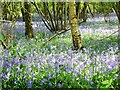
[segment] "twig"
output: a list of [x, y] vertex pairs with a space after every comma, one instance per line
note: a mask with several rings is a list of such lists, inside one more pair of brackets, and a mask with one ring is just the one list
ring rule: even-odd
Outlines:
[[120, 30], [118, 30], [114, 32], [108, 36], [105, 37], [99, 40], [100, 41], [104, 40], [104, 39], [108, 38], [114, 34], [120, 31]]
[[42, 44], [43, 46], [48, 42], [58, 35], [70, 30], [70, 28], [66, 30], [63, 30], [54, 34], [54, 35], [50, 37], [47, 41]]
[[[98, 42], [102, 42], [104, 39], [109, 38], [111, 38], [109, 37], [118, 32], [120, 32], [120, 30], [118, 30], [114, 32], [108, 36], [105, 37], [99, 40], [94, 41], [95, 44], [94, 45], [98, 44]], [[92, 46], [93, 46], [93, 45], [92, 44]]]
[[2, 22], [5, 23], [3, 22], [11, 23], [14, 21], [4, 20], [0, 20], [0, 22]]
[[1, 44], [5, 50], [7, 47], [3, 40], [0, 40]]

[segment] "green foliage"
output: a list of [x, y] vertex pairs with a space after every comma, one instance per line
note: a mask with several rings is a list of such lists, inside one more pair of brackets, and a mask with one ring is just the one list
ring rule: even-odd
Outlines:
[[4, 40], [5, 38], [1, 33], [0, 36], [0, 40]]
[[[42, 46], [42, 42], [47, 40], [50, 36], [49, 36], [45, 33], [36, 33], [35, 35], [35, 39], [26, 40], [24, 36], [25, 35], [17, 34], [17, 36], [16, 34], [18, 42], [13, 40], [12, 44], [14, 45], [9, 48], [9, 55], [2, 55], [4, 56], [2, 57], [7, 59], [7, 63], [8, 65], [11, 61], [12, 62], [11, 67], [7, 65], [8, 66], [3, 68], [2, 73], [7, 74], [5, 75], [7, 76], [3, 75], [2, 80], [3, 88], [13, 89], [22, 88], [26, 89], [30, 88], [30, 84], [32, 84], [32, 88], [38, 88], [42, 89], [51, 88], [81, 88], [79, 89], [86, 88], [90, 88], [94, 89], [98, 88], [99, 89], [104, 88], [102, 89], [115, 88], [119, 88], [119, 85], [118, 85], [120, 81], [118, 77], [118, 69], [114, 69], [109, 71], [101, 72], [103, 71], [96, 72], [97, 67], [101, 64], [98, 62], [102, 60], [101, 58], [103, 57], [98, 58], [94, 58], [94, 57], [102, 55], [106, 54], [105, 53], [112, 54], [116, 55], [114, 50], [112, 53], [111, 53], [110, 48], [113, 47], [113, 48], [118, 46], [117, 41], [117, 37], [118, 36], [114, 35], [109, 38], [105, 38], [105, 39], [101, 41], [101, 37], [102, 38], [107, 34], [103, 32], [101, 33], [96, 35], [95, 33], [93, 34], [86, 32], [82, 33], [82, 41], [84, 47], [84, 52], [81, 52], [77, 53], [76, 58], [74, 55], [76, 54], [73, 52], [69, 52], [70, 48], [72, 45], [72, 40], [71, 35], [68, 31], [67, 34], [57, 36], [52, 40], [46, 44], [47, 45]], [[80, 68], [81, 70], [77, 74], [76, 76], [73, 70], [67, 70], [63, 67], [68, 66], [70, 65], [68, 64], [63, 66], [58, 64], [59, 65], [54, 65], [57, 63], [55, 63], [51, 66], [50, 67], [49, 62], [51, 62], [55, 60], [59, 60], [59, 58], [57, 58], [60, 54], [60, 59], [62, 58], [64, 62], [70, 59], [70, 61], [72, 57], [75, 62], [76, 59], [82, 63], [83, 63], [85, 68], [83, 70]], [[86, 26], [90, 26], [93, 25], [95, 31], [94, 32], [100, 27], [106, 26], [105, 25], [105, 23], [101, 22], [94, 24], [91, 22]], [[86, 57], [86, 61], [92, 59], [93, 59], [93, 62], [89, 64], [85, 64], [84, 62]], [[4, 38], [0, 33], [0, 40], [4, 40]], [[93, 69], [93, 73], [91, 75], [89, 69], [91, 68]], [[106, 9], [110, 9], [109, 5], [108, 4], [105, 8]], [[79, 63], [75, 63], [74, 67], [78, 67], [76, 66], [80, 64]], [[108, 25], [116, 25], [116, 23], [112, 22], [112, 23]], [[58, 72], [55, 66], [60, 66], [59, 67]], [[82, 56], [83, 55], [88, 55], [85, 57], [81, 58]], [[102, 7], [98, 7], [99, 11], [100, 11]], [[49, 8], [53, 5], [49, 4]], [[84, 28], [88, 31], [90, 29]], [[87, 24], [81, 24], [84, 26]], [[96, 61], [97, 65], [94, 65]], [[82, 55], [79, 57], [80, 53]], [[108, 67], [106, 65], [104, 68]], [[87, 77], [87, 74], [89, 78], [85, 78]], [[63, 53], [62, 55], [59, 53]], [[64, 57], [61, 56], [63, 55]], [[41, 57], [44, 56], [46, 57]], [[46, 61], [47, 63], [44, 62]]]

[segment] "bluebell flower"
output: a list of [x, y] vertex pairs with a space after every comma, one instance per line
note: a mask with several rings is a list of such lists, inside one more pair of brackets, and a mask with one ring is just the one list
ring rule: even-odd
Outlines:
[[77, 77], [79, 73], [78, 72], [74, 72], [74, 76]]
[[58, 58], [57, 56], [56, 63], [59, 63], [62, 57], [60, 55]]
[[58, 88], [62, 88], [63, 86], [63, 82], [62, 84], [58, 83]]
[[54, 71], [51, 75], [52, 78], [55, 73]]
[[5, 68], [6, 66], [9, 70], [11, 67], [11, 66], [9, 62], [7, 60], [5, 63]]
[[4, 52], [5, 56], [7, 56], [9, 55], [9, 50], [5, 50], [5, 54]]
[[87, 60], [86, 62], [85, 60], [83, 64], [86, 65], [87, 64]]
[[93, 74], [93, 69], [92, 68], [89, 70], [90, 74]]
[[45, 84], [47, 80], [45, 79], [44, 78], [41, 82], [43, 83], [41, 84]]
[[26, 58], [29, 58], [29, 55], [27, 54], [25, 54]]
[[48, 78], [52, 78], [50, 73], [47, 74]]
[[112, 67], [108, 66], [107, 68], [107, 72], [108, 71], [112, 70]]
[[27, 86], [30, 88], [32, 88], [32, 80], [30, 80], [27, 82]]
[[2, 79], [6, 79], [7, 77], [8, 76], [4, 73], [1, 74]]
[[16, 49], [17, 54], [18, 53], [18, 49]]
[[70, 62], [73, 67], [73, 63], [74, 63], [72, 58], [70, 58]]
[[104, 59], [106, 60], [107, 59], [107, 55], [104, 55]]
[[59, 64], [58, 63], [55, 64], [57, 69], [58, 67], [59, 69]]
[[47, 85], [51, 87], [52, 85], [52, 83], [50, 83]]
[[15, 59], [14, 58], [14, 63], [17, 64], [19, 63], [19, 57], [17, 55]]
[[0, 60], [0, 65], [2, 65], [2, 58], [0, 58], [1, 62]]
[[72, 70], [72, 67], [66, 67], [65, 69], [69, 72], [73, 71]]

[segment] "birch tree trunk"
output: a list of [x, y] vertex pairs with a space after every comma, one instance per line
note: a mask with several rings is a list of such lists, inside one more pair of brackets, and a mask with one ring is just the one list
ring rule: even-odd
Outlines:
[[24, 15], [25, 13], [24, 17], [25, 21], [25, 36], [29, 38], [33, 38], [34, 36], [32, 25], [32, 23], [30, 11], [30, 3], [28, 2], [24, 2], [25, 11]]
[[71, 0], [71, 2], [69, 2], [69, 14], [70, 20], [71, 30], [72, 36], [73, 46], [74, 50], [77, 50], [82, 48], [81, 36], [80, 31], [78, 25], [78, 21], [76, 15], [75, 2], [74, 0]]

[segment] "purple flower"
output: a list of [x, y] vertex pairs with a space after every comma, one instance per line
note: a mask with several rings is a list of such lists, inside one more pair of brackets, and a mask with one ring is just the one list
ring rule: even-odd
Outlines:
[[113, 69], [111, 67], [107, 67], [107, 71], [109, 71]]
[[53, 78], [53, 76], [55, 73], [54, 71], [51, 75]]
[[69, 66], [65, 67], [65, 71], [66, 69], [69, 73], [70, 72], [72, 71], [72, 67], [67, 67]]
[[32, 88], [32, 80], [30, 80], [27, 82], [27, 86], [30, 88]]
[[25, 54], [26, 58], [29, 58], [29, 55], [27, 54]]
[[1, 74], [2, 79], [8, 78], [6, 77], [8, 76], [4, 73]]
[[19, 70], [18, 68], [17, 72], [21, 72], [20, 68]]
[[59, 69], [59, 64], [57, 63], [55, 64], [57, 69]]
[[47, 73], [48, 78], [52, 78], [50, 72], [48, 75]]
[[90, 74], [93, 74], [93, 69], [92, 68], [89, 70]]
[[69, 50], [68, 53], [69, 56], [72, 56], [73, 52], [72, 50]]
[[79, 73], [78, 72], [74, 72], [74, 76], [77, 77]]
[[52, 85], [52, 83], [50, 83], [47, 85], [51, 87]]
[[87, 60], [86, 62], [85, 60], [83, 64], [86, 65], [87, 64]]
[[4, 56], [8, 56], [9, 55], [9, 51], [7, 50], [6, 49], [4, 54], [6, 55]]
[[14, 58], [14, 63], [17, 64], [19, 63], [19, 57], [17, 55], [15, 59]]
[[56, 63], [59, 63], [62, 57], [60, 56], [58, 56], [56, 60]]
[[2, 58], [0, 58], [1, 62], [0, 60], [0, 65], [2, 65]]
[[63, 86], [63, 82], [62, 84], [58, 83], [58, 87], [61, 88]]
[[6, 66], [9, 70], [11, 67], [9, 66], [11, 66], [9, 62], [8, 63], [8, 59], [5, 63], [6, 63], [5, 68]]
[[18, 49], [16, 49], [17, 54], [18, 53]]
[[45, 84], [47, 80], [45, 79], [43, 79], [42, 82], [42, 84]]
[[74, 59], [70, 58], [70, 62], [73, 67], [73, 60]]

